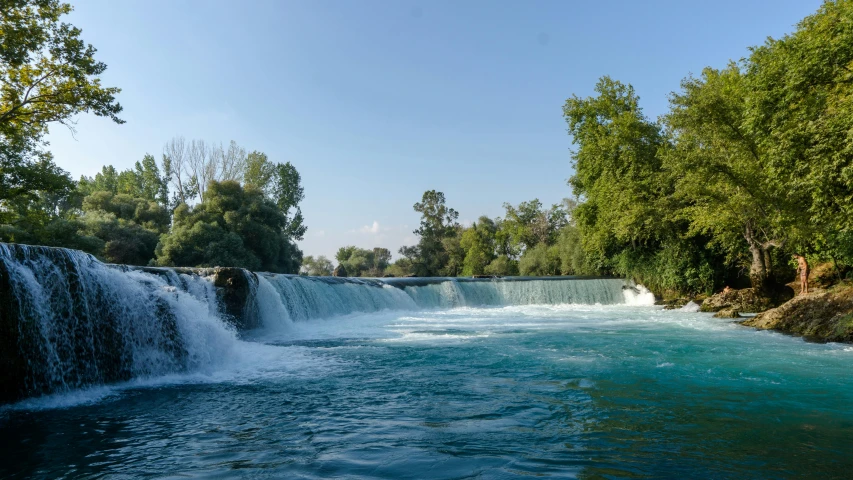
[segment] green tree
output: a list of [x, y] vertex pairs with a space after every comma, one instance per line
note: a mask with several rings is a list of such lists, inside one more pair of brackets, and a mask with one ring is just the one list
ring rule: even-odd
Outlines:
[[745, 124], [745, 104], [749, 94], [744, 77], [737, 65], [732, 64], [723, 71], [706, 68], [700, 78], [689, 78], [682, 82], [682, 91], [671, 96], [671, 111], [665, 117], [671, 147], [664, 150], [665, 166], [676, 178], [675, 195], [681, 202], [679, 213], [690, 222], [690, 234], [709, 234], [733, 259], [747, 249], [750, 254], [750, 278], [754, 288], [770, 287], [773, 273], [771, 249], [784, 246], [791, 233], [800, 223], [807, 225], [809, 220], [800, 216], [801, 202], [768, 166], [768, 155], [760, 140]]
[[276, 164], [271, 197], [284, 216], [286, 224], [284, 230], [286, 235], [297, 240], [302, 240], [307, 229], [299, 204], [304, 198], [304, 189], [301, 185], [301, 176], [292, 163], [288, 162], [283, 164]]
[[307, 229], [299, 204], [304, 198], [304, 189], [301, 184], [301, 176], [294, 166], [289, 162], [282, 164], [276, 164], [270, 161], [265, 153], [254, 151], [247, 156], [243, 181], [246, 186], [252, 186], [261, 190], [274, 202], [286, 217], [286, 225], [285, 230], [287, 235], [298, 240], [302, 240]]
[[369, 250], [350, 245], [350, 246], [341, 247], [336, 254], [335, 258], [339, 265], [343, 265], [349, 276], [354, 277], [366, 276], [377, 277], [382, 277], [386, 269], [390, 265], [391, 254], [388, 249], [379, 247]]
[[23, 195], [67, 189], [72, 185], [66, 173], [54, 165], [50, 156], [41, 150], [50, 124], [57, 123], [72, 127], [75, 114], [88, 112], [107, 117], [118, 123], [124, 123], [118, 116], [122, 108], [115, 98], [120, 89], [102, 87], [99, 76], [105, 71], [107, 65], [94, 59], [95, 48], [81, 40], [80, 29], [59, 20], [71, 11], [71, 6], [56, 0], [0, 0], [0, 104], [0, 204]]
[[518, 265], [520, 275], [527, 276], [551, 276], [560, 275], [562, 263], [560, 256], [559, 248], [555, 246], [549, 246], [544, 243], [540, 243], [526, 250], [519, 260]]
[[244, 188], [236, 181], [218, 182], [214, 181], [209, 183], [203, 202], [191, 208], [183, 203], [174, 212], [172, 230], [162, 236], [156, 250], [157, 264], [167, 266], [229, 266], [280, 273], [298, 273], [302, 259], [302, 254], [285, 231], [287, 219], [278, 207], [266, 197], [261, 190], [253, 187]]
[[506, 214], [501, 227], [508, 233], [516, 251], [532, 248], [540, 244], [552, 245], [556, 240], [559, 229], [567, 224], [567, 212], [559, 205], [554, 205], [547, 211], [538, 199], [527, 202], [521, 202], [517, 208], [508, 203], [504, 204]]
[[370, 274], [375, 277], [381, 277], [390, 264], [392, 256], [389, 249], [380, 247], [373, 248], [373, 265]]
[[446, 260], [440, 272], [441, 276], [455, 277], [461, 274], [464, 268], [464, 261], [466, 254], [464, 249], [461, 245], [461, 238], [464, 230], [461, 226], [457, 225], [453, 232], [441, 240], [442, 248], [446, 256]]
[[253, 186], [263, 191], [272, 198], [274, 195], [275, 182], [277, 175], [276, 165], [270, 161], [265, 153], [254, 151], [247, 155], [246, 166], [243, 181], [245, 186]]
[[105, 165], [100, 172], [96, 174], [94, 178], [83, 176], [82, 175], [77, 187], [82, 195], [86, 196], [96, 191], [102, 191], [114, 194], [118, 193], [118, 172], [112, 165]]
[[312, 256], [304, 256], [300, 270], [300, 274], [311, 276], [331, 276], [333, 272], [333, 264], [329, 259], [322, 255], [315, 258]]
[[168, 232], [170, 224], [170, 216], [168, 210], [157, 202], [125, 194], [114, 194], [104, 191], [96, 191], [83, 199], [82, 210], [87, 214], [94, 212], [104, 212], [112, 215], [117, 219], [134, 223], [159, 234]]
[[484, 268], [484, 273], [488, 275], [503, 276], [513, 276], [519, 274], [518, 263], [517, 261], [505, 255], [500, 255]]
[[460, 245], [465, 253], [463, 264], [462, 275], [468, 276], [485, 274], [485, 269], [496, 257], [496, 244], [495, 235], [497, 231], [497, 226], [493, 220], [486, 216], [481, 216], [472, 226], [463, 232], [460, 241]]
[[658, 199], [672, 191], [661, 174], [661, 160], [656, 155], [663, 142], [659, 126], [647, 119], [639, 106], [639, 99], [631, 86], [603, 77], [596, 86], [597, 96], [583, 99], [575, 96], [567, 100], [563, 109], [573, 143], [579, 146], [572, 155], [575, 172], [569, 181], [574, 193], [584, 201], [576, 208], [574, 214], [582, 236], [585, 250], [593, 256], [599, 268], [611, 268], [610, 257], [627, 245], [634, 247], [655, 240], [664, 212], [658, 206]]
[[[421, 202], [414, 204], [414, 210], [422, 215], [420, 227], [413, 232], [421, 238], [416, 248], [404, 247], [400, 249], [400, 254], [411, 259], [415, 273], [419, 276], [438, 276], [444, 273], [450, 259], [445, 243], [445, 239], [456, 235], [458, 226], [458, 212], [451, 208], [447, 207], [444, 193], [431, 190], [424, 193]], [[458, 267], [454, 264], [454, 268]]]
[[786, 197], [795, 202], [799, 212], [808, 214], [807, 219], [796, 218], [795, 225], [787, 226], [791, 247], [802, 254], [809, 250], [821, 250], [833, 259], [849, 248], [845, 244], [853, 229], [853, 147], [850, 134], [853, 129], [853, 27], [853, 2], [846, 0], [824, 1], [818, 11], [799, 23], [795, 32], [780, 39], [768, 39], [764, 45], [753, 49], [746, 63], [746, 78], [749, 94], [746, 98], [744, 127], [753, 134], [762, 152], [766, 168], [786, 191]]
[[[726, 264], [708, 243], [713, 240], [702, 228], [691, 227], [689, 195], [680, 195], [678, 190], [680, 175], [665, 167], [663, 159], [675, 148], [669, 142], [680, 142], [680, 135], [665, 136], [660, 125], [644, 117], [633, 87], [603, 77], [596, 86], [597, 96], [583, 99], [576, 96], [566, 101], [564, 113], [573, 142], [578, 147], [573, 153], [575, 172], [569, 182], [580, 202], [571, 212], [571, 219], [578, 232], [566, 232], [566, 244], [574, 243], [579, 235], [582, 254], [574, 247], [567, 249], [569, 262], [561, 261], [561, 270], [567, 273], [562, 264], [571, 264], [574, 271], [580, 266], [586, 272], [622, 275], [633, 279], [657, 291], [672, 290], [678, 292], [709, 292], [727, 272]], [[688, 262], [675, 267], [671, 260], [674, 254]], [[700, 251], [701, 255], [684, 257], [684, 251]], [[708, 265], [719, 267], [719, 277]]]

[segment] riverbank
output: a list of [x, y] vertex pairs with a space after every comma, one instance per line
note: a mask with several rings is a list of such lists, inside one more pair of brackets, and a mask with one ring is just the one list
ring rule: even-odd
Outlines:
[[853, 285], [844, 282], [825, 289], [817, 289], [805, 295], [799, 295], [778, 307], [767, 310], [739, 323], [743, 325], [765, 330], [773, 330], [802, 337], [808, 341], [853, 343]]

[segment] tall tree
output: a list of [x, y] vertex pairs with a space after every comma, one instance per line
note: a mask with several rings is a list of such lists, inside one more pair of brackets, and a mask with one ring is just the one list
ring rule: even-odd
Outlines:
[[190, 173], [188, 146], [184, 137], [174, 137], [164, 145], [162, 161], [164, 176], [171, 179], [174, 195], [171, 203], [175, 206], [182, 204], [187, 204], [193, 200], [198, 194], [198, 190], [197, 179], [192, 177]]
[[0, 0], [0, 202], [39, 191], [65, 190], [69, 188], [70, 180], [67, 174], [53, 164], [51, 157], [42, 150], [45, 145], [44, 138], [51, 124], [58, 123], [73, 129], [75, 115], [89, 112], [112, 119], [115, 123], [125, 123], [118, 116], [122, 108], [115, 98], [120, 89], [102, 87], [99, 76], [106, 70], [106, 65], [95, 60], [96, 49], [82, 41], [80, 29], [59, 20], [71, 11], [71, 5], [54, 0]]
[[554, 204], [550, 209], [546, 209], [538, 199], [526, 202], [521, 202], [517, 208], [508, 203], [503, 204], [506, 212], [502, 227], [510, 236], [515, 248], [519, 250], [532, 248], [540, 244], [551, 245], [556, 241], [558, 230], [567, 224], [567, 213], [560, 205]]
[[471, 227], [465, 230], [462, 234], [460, 244], [465, 252], [463, 263], [462, 275], [468, 276], [475, 275], [481, 275], [485, 273], [485, 269], [496, 257], [496, 246], [495, 235], [497, 228], [495, 222], [486, 216], [481, 216], [478, 221], [473, 223]]
[[759, 138], [747, 127], [745, 105], [749, 94], [744, 77], [736, 63], [723, 70], [705, 69], [700, 78], [688, 78], [682, 82], [682, 91], [671, 96], [671, 112], [664, 117], [673, 146], [665, 150], [665, 165], [677, 177], [676, 196], [683, 200], [682, 212], [690, 222], [692, 232], [710, 235], [734, 257], [746, 248], [750, 253], [750, 279], [755, 288], [767, 288], [773, 272], [771, 249], [784, 246], [792, 229], [796, 228], [802, 207], [786, 185], [768, 167], [769, 157]]
[[286, 219], [285, 234], [297, 240], [302, 240], [307, 229], [299, 204], [305, 197], [300, 174], [290, 162], [276, 164], [271, 193], [271, 197]]
[[302, 265], [300, 269], [300, 274], [311, 276], [331, 276], [333, 272], [333, 264], [327, 257], [320, 255], [316, 259], [312, 256], [306, 256], [303, 258]]
[[208, 184], [208, 192], [202, 202], [192, 207], [182, 204], [174, 211], [173, 226], [170, 232], [162, 237], [157, 247], [157, 263], [166, 266], [231, 266], [280, 273], [298, 273], [302, 259], [302, 254], [292, 240], [283, 231], [286, 220], [279, 208], [264, 196], [263, 192], [253, 187], [243, 188], [238, 182], [232, 181], [219, 182], [213, 181]]
[[269, 196], [272, 197], [274, 193], [274, 181], [276, 176], [277, 170], [274, 163], [269, 160], [267, 154], [257, 151], [253, 151], [247, 155], [246, 164], [243, 181], [245, 186], [253, 186], [262, 190]]
[[853, 0], [827, 0], [817, 12], [799, 23], [795, 32], [780, 39], [768, 39], [764, 45], [753, 49], [746, 63], [747, 81], [750, 93], [746, 100], [746, 127], [757, 136], [769, 172], [783, 184], [788, 196], [796, 201], [800, 210], [808, 213], [807, 221], [798, 220], [797, 229], [791, 229], [793, 246], [798, 252], [808, 250], [825, 241], [836, 254], [850, 249], [847, 245], [853, 232], [853, 139], [850, 134], [853, 127]]
[[583, 200], [574, 213], [583, 238], [584, 247], [594, 258], [601, 269], [611, 267], [610, 257], [627, 245], [635, 248], [655, 239], [660, 221], [664, 216], [658, 206], [658, 199], [672, 190], [662, 181], [661, 161], [656, 154], [663, 141], [659, 126], [645, 117], [639, 105], [639, 98], [631, 87], [603, 76], [596, 85], [597, 96], [586, 98], [574, 96], [566, 101], [563, 110], [572, 140], [579, 147], [572, 154], [575, 172], [569, 181], [574, 193]]
[[416, 212], [421, 213], [420, 227], [413, 232], [421, 238], [416, 249], [402, 247], [400, 252], [403, 256], [412, 257], [417, 276], [436, 276], [441, 275], [449, 260], [448, 253], [444, 243], [445, 238], [454, 236], [458, 227], [458, 212], [446, 205], [445, 194], [430, 189], [424, 193], [420, 202], [414, 204], [413, 208]]

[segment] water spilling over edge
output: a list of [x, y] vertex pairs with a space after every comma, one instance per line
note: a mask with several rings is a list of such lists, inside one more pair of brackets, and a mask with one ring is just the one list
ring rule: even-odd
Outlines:
[[93, 385], [186, 372], [211, 371], [229, 361], [229, 354], [238, 347], [238, 330], [262, 326], [279, 328], [292, 322], [387, 310], [412, 310], [542, 304], [653, 304], [653, 295], [641, 286], [628, 286], [623, 280], [607, 278], [586, 279], [567, 277], [488, 279], [423, 278], [387, 279], [352, 279], [251, 273], [240, 269], [191, 269], [139, 268], [103, 264], [90, 255], [74, 250], [0, 243], [0, 361], [0, 404], [35, 395], [70, 391]]

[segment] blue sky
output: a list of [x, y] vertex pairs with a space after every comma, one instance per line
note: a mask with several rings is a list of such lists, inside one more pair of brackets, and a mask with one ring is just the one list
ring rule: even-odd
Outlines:
[[565, 181], [571, 174], [569, 139], [560, 107], [570, 95], [590, 96], [597, 79], [604, 74], [635, 86], [648, 116], [656, 117], [666, 111], [668, 94], [677, 89], [682, 78], [707, 66], [719, 67], [748, 54], [748, 47], [792, 31], [797, 21], [818, 9], [820, 0], [658, 1], [375, 1], [371, 0], [307, 1], [134, 1], [90, 0], [75, 2], [69, 21], [83, 30], [83, 38], [99, 50], [97, 57], [109, 66], [102, 83], [122, 88], [123, 126], [90, 116], [79, 116], [76, 135], [58, 125], [49, 137], [57, 163], [77, 177], [96, 173], [104, 163], [127, 169], [147, 152], [159, 157], [164, 143], [176, 135], [227, 144], [232, 139], [248, 149], [264, 151], [276, 162], [291, 161], [301, 173], [306, 196], [302, 209], [309, 229], [301, 247], [306, 255], [333, 255], [340, 245], [397, 248], [417, 241], [411, 232], [420, 221], [412, 206], [428, 188], [441, 190], [464, 221], [503, 214], [502, 204], [538, 198], [548, 205], [572, 194]]

